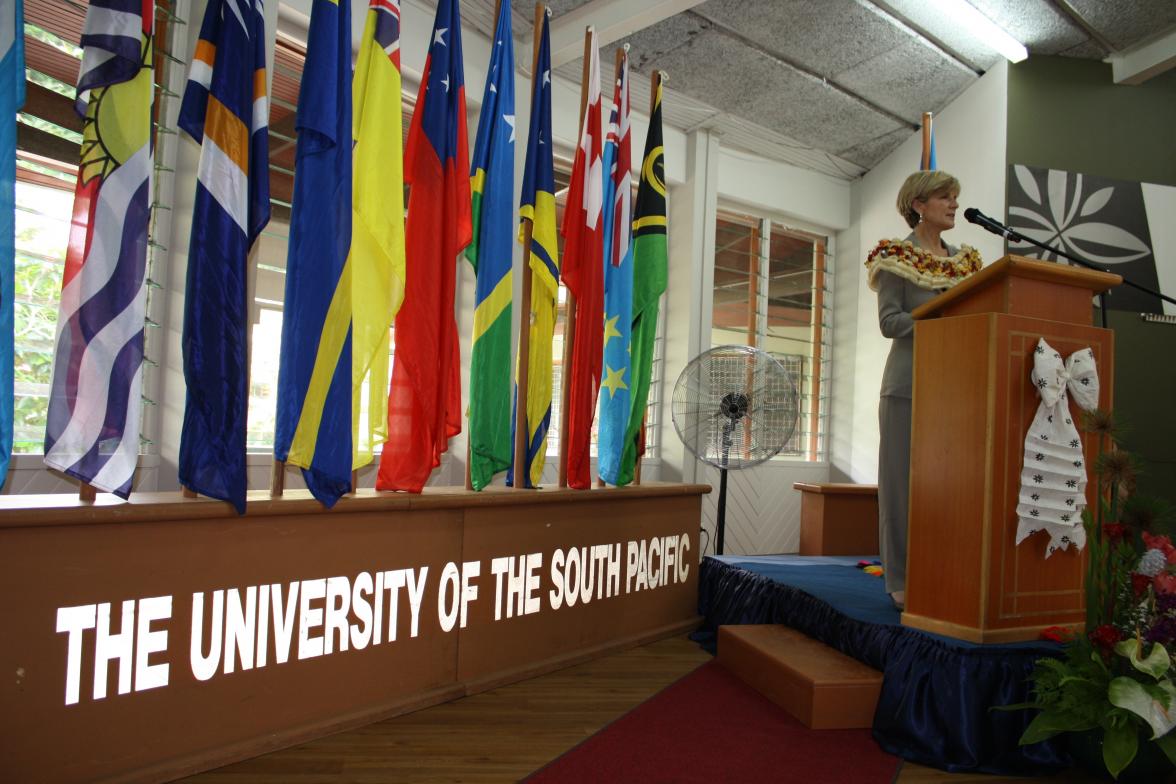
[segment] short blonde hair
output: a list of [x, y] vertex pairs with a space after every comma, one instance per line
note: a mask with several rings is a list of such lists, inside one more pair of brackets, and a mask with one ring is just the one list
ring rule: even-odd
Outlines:
[[917, 200], [925, 201], [934, 195], [949, 194], [958, 196], [960, 189], [959, 181], [952, 175], [946, 172], [937, 170], [922, 170], [914, 173], [907, 177], [898, 193], [896, 207], [910, 228], [915, 228], [920, 221], [920, 216], [913, 208], [913, 202]]

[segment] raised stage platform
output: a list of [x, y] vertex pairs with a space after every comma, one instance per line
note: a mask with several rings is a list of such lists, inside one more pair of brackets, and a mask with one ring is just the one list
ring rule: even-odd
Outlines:
[[791, 627], [884, 673], [882, 687], [873, 723], [873, 736], [886, 751], [912, 761], [956, 772], [973, 771], [1009, 775], [1043, 773], [1065, 768], [1070, 761], [1061, 747], [1051, 742], [1022, 747], [1016, 743], [1034, 714], [1030, 711], [990, 711], [991, 706], [1028, 701], [1028, 678], [1037, 657], [1059, 654], [1060, 646], [1046, 641], [991, 645], [978, 645], [901, 626], [898, 613], [885, 592], [882, 579], [855, 567], [859, 560], [877, 556], [711, 556], [700, 563], [699, 610], [705, 619], [698, 641], [713, 647], [719, 625], [776, 623]]

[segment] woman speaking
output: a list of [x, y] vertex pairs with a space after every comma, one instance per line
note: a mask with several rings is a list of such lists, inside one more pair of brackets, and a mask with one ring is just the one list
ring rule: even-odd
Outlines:
[[982, 263], [976, 250], [966, 245], [957, 249], [945, 243], [941, 235], [954, 227], [960, 185], [956, 178], [942, 171], [928, 170], [910, 175], [899, 190], [896, 207], [912, 231], [904, 240], [882, 240], [867, 256], [868, 285], [878, 294], [879, 322], [882, 334], [893, 341], [886, 363], [880, 392], [879, 415], [880, 447], [878, 476], [879, 540], [886, 589], [900, 611], [905, 604], [911, 426], [912, 369], [914, 323], [910, 312], [980, 269]]

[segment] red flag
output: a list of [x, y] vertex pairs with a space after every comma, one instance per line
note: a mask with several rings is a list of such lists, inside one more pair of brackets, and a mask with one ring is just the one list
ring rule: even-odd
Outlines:
[[388, 408], [388, 438], [383, 448], [376, 488], [380, 490], [404, 490], [419, 493], [448, 445], [448, 439], [461, 431], [459, 353], [454, 310], [454, 296], [457, 256], [471, 241], [472, 227], [466, 113], [458, 0], [441, 0], [405, 152], [404, 178], [410, 189], [405, 231], [406, 261], [405, 297], [395, 320], [395, 350]]
[[601, 104], [599, 60], [595, 31], [590, 29], [590, 56], [588, 101], [570, 183], [562, 230], [565, 239], [564, 258], [561, 274], [566, 285], [576, 299], [576, 317], [571, 367], [565, 369], [565, 380], [569, 385], [568, 410], [562, 414], [568, 418], [567, 477], [569, 486], [584, 490], [591, 486], [590, 440], [591, 429], [600, 382], [603, 344], [603, 257], [601, 215], [603, 176], [601, 157]]

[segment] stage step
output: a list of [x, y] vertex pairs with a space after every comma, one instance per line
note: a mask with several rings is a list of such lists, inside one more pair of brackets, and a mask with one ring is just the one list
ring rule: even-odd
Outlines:
[[867, 728], [871, 726], [882, 683], [881, 673], [797, 631], [781, 625], [725, 625], [719, 627], [717, 661], [812, 729], [836, 729]]

